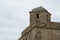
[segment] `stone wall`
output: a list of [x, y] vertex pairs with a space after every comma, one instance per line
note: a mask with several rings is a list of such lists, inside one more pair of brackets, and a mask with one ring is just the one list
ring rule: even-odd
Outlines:
[[51, 29], [41, 28], [36, 28], [35, 35], [34, 39], [37, 40], [60, 40], [60, 30], [55, 29]]
[[60, 23], [56, 22], [51, 22], [51, 28], [60, 29]]
[[28, 27], [22, 32], [21, 38], [20, 36], [19, 40], [34, 40], [35, 30], [34, 28]]

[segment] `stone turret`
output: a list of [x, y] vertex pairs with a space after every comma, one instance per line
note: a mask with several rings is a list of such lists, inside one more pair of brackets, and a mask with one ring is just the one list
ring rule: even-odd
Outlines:
[[50, 21], [51, 17], [50, 19], [51, 15], [47, 10], [40, 6], [41, 7], [39, 7], [32, 9], [32, 11], [30, 13], [30, 25], [36, 25], [41, 27], [45, 26], [49, 26]]

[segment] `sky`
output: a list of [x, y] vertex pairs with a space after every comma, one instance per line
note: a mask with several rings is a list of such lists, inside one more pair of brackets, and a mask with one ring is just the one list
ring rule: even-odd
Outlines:
[[52, 16], [51, 21], [58, 22], [60, 22], [60, 7], [59, 3], [60, 5], [60, 0], [0, 0], [0, 40], [18, 40], [18, 39], [21, 35], [21, 33], [25, 28], [29, 26], [30, 22], [29, 20], [30, 20], [29, 16], [30, 18], [29, 14], [29, 10], [30, 11], [34, 8], [41, 6], [48, 10], [52, 15], [51, 14], [51, 18]]

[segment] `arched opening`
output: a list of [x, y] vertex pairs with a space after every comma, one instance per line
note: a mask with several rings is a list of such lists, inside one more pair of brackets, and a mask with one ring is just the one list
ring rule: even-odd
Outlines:
[[35, 14], [37, 15], [37, 19], [39, 19], [39, 14]]

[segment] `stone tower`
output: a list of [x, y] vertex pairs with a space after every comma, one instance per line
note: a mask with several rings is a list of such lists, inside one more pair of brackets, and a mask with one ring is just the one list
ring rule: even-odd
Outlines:
[[29, 12], [30, 14], [30, 24], [21, 34], [22, 36], [18, 39], [21, 40], [60, 40], [60, 23], [56, 22], [51, 22], [51, 15], [47, 10], [42, 7], [38, 7], [33, 9], [31, 9], [33, 10]]
[[30, 25], [35, 25], [40, 27], [44, 27], [45, 25], [47, 28], [50, 22], [50, 17], [51, 15], [47, 10], [40, 6], [41, 7], [38, 7], [34, 9], [30, 12]]

